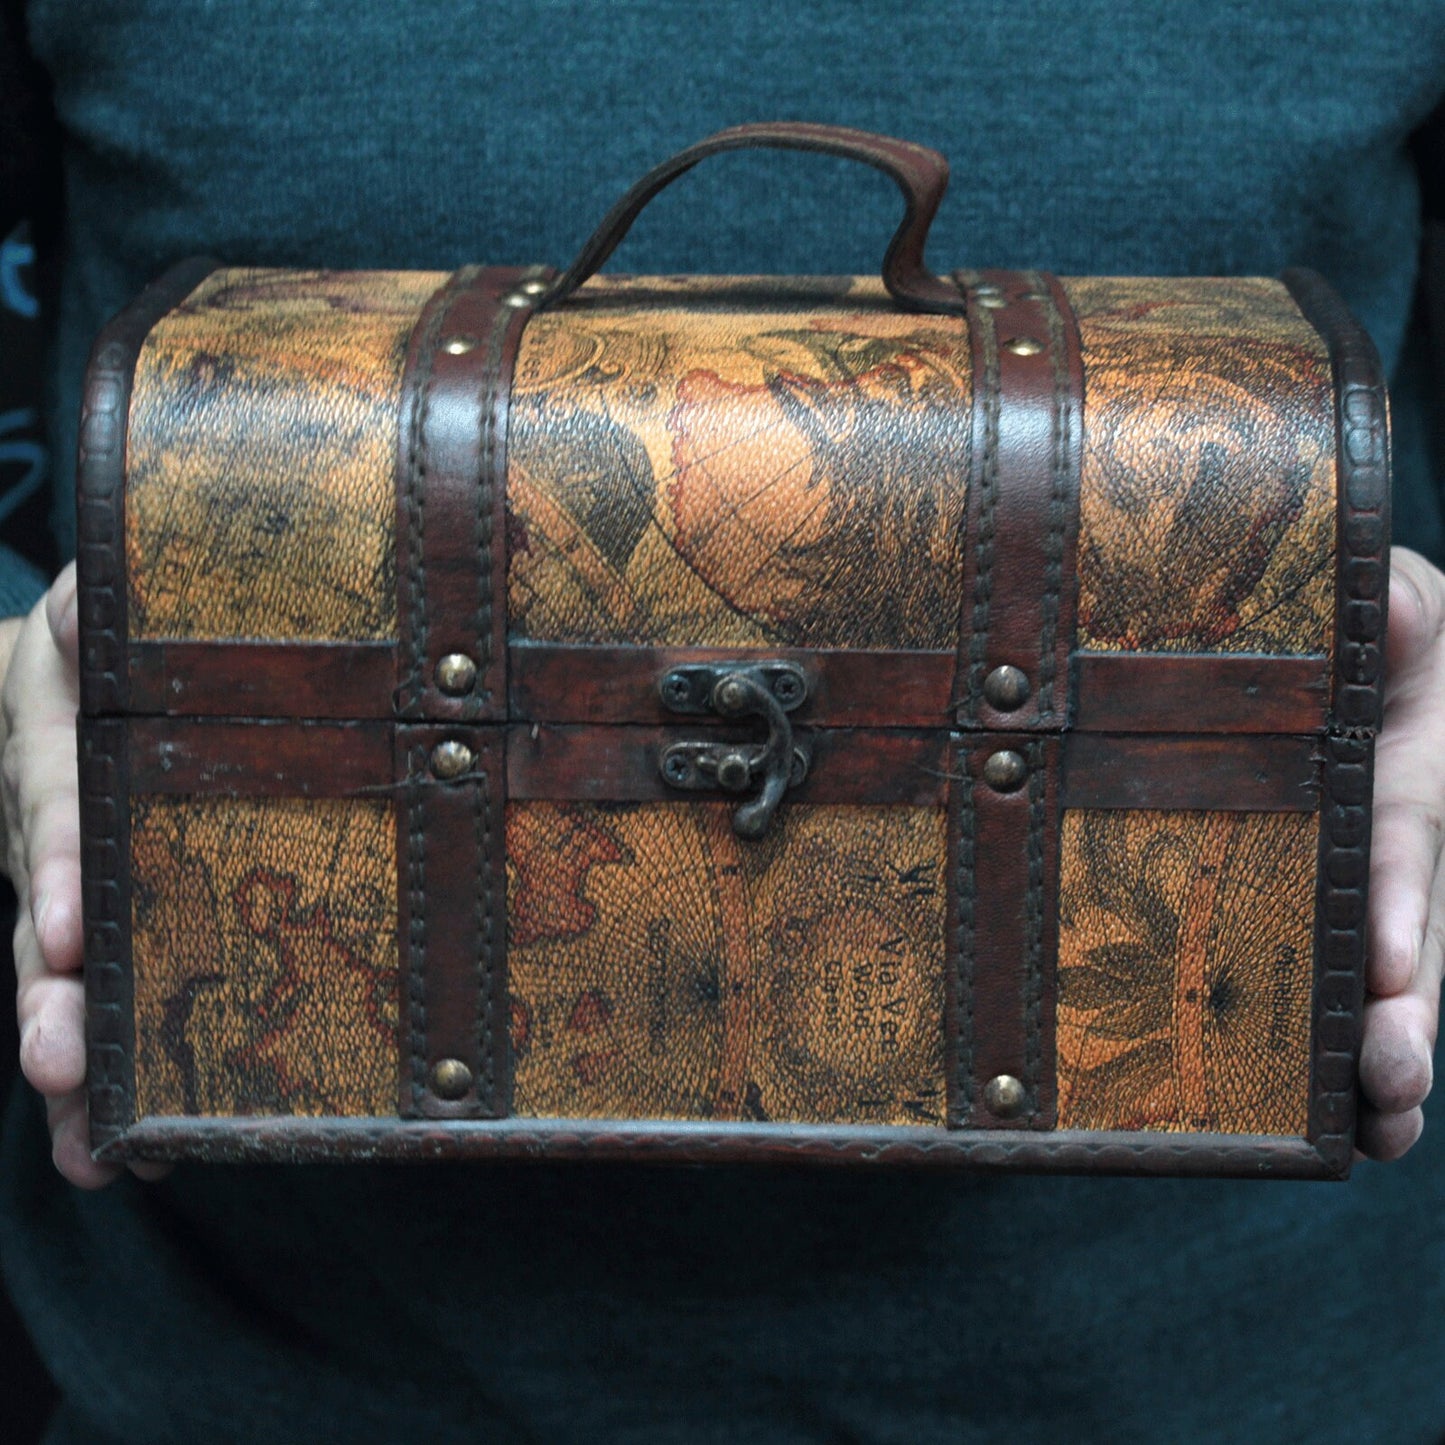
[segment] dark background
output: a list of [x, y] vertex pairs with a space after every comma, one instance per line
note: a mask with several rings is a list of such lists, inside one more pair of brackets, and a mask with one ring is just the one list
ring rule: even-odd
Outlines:
[[[21, 224], [0, 242], [0, 537], [50, 571], [56, 565], [45, 516], [49, 462], [42, 445], [39, 417], [39, 380], [43, 369], [38, 302], [35, 298], [31, 240], [28, 226]], [[39, 1437], [55, 1401], [55, 1392], [4, 1292], [0, 1299], [0, 1439], [8, 1445], [29, 1445]], [[27, 1087], [18, 1076], [18, 1039], [12, 989], [14, 976], [8, 958], [15, 914], [14, 890], [0, 879], [0, 952], [6, 956], [0, 1006], [0, 1105], [12, 1088]]]
[[[30, 1445], [39, 1439], [57, 1396], [6, 1293], [0, 1293], [0, 1378], [5, 1382], [0, 1389], [0, 1440], [9, 1445]], [[0, 1088], [0, 1114], [9, 1089], [27, 1087], [18, 1075], [18, 1041], [14, 1008], [9, 1003], [8, 973], [4, 1005], [0, 1007]], [[0, 908], [0, 928], [7, 947], [14, 923], [14, 895], [8, 884], [0, 883], [4, 898]]]

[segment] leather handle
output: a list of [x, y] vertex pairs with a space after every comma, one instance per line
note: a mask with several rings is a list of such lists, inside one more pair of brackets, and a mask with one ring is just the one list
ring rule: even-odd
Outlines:
[[538, 310], [564, 301], [605, 263], [649, 201], [668, 185], [707, 157], [727, 151], [753, 149], [786, 149], [835, 155], [865, 163], [889, 175], [899, 186], [905, 201], [905, 214], [884, 255], [880, 273], [889, 292], [905, 310], [961, 314], [964, 305], [955, 286], [928, 271], [923, 262], [927, 235], [948, 182], [948, 161], [937, 151], [906, 141], [849, 128], [797, 122], [740, 125], [719, 132], [683, 150], [647, 173], [613, 206], [568, 269], [534, 299]]

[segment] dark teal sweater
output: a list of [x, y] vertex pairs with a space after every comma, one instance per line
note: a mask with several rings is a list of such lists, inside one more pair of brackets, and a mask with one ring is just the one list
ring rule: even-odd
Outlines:
[[[9, 1115], [0, 1199], [0, 1261], [71, 1408], [64, 1440], [225, 1441], [667, 1441], [1438, 1440], [1445, 1432], [1445, 1152], [1430, 1136], [1402, 1166], [1364, 1167], [1347, 1187], [568, 1166], [262, 1169], [181, 1168], [164, 1185], [80, 1196], [51, 1172], [37, 1109], [23, 1096]], [[564, 263], [621, 187], [678, 146], [728, 122], [779, 117], [834, 121], [906, 135], [946, 151], [955, 177], [933, 240], [933, 264], [1038, 265], [1066, 273], [1267, 273], [1301, 262], [1333, 278], [1399, 374], [1400, 536], [1438, 552], [1441, 502], [1423, 451], [1422, 393], [1406, 339], [1420, 205], [1405, 138], [1445, 94], [1445, 9], [1435, 0], [1170, 3], [1115, 0], [815, 4], [385, 0], [29, 0], [30, 46], [53, 83], [65, 173], [51, 421], [59, 456], [72, 453], [77, 383], [96, 328], [169, 261], [203, 249], [237, 263], [447, 267], [469, 259]], [[815, 157], [715, 160], [658, 202], [616, 260], [620, 270], [868, 270], [897, 218], [887, 181]], [[54, 524], [73, 546], [73, 507], [59, 486]]]

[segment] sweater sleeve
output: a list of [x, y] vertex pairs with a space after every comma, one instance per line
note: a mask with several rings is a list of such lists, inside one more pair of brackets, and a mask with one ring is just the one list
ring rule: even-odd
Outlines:
[[44, 591], [48, 574], [54, 570], [57, 549], [50, 522], [55, 468], [51, 465], [41, 405], [44, 343], [37, 249], [52, 234], [60, 190], [59, 150], [48, 77], [28, 51], [23, 0], [0, 0], [0, 617], [26, 612]]
[[0, 543], [0, 616], [16, 616], [28, 612], [44, 593], [48, 585], [46, 575], [33, 563], [10, 547]]

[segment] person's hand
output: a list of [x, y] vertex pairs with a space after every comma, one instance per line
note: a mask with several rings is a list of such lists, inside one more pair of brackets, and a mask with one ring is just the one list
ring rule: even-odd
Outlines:
[[[85, 1092], [84, 998], [81, 977], [82, 927], [75, 717], [78, 703], [78, 626], [74, 564], [63, 570], [46, 596], [26, 618], [0, 622], [0, 665], [5, 666], [0, 711], [3, 716], [3, 753], [0, 757], [5, 835], [5, 865], [19, 898], [14, 942], [21, 1067], [27, 1079], [45, 1097], [56, 1167], [71, 1183], [92, 1189], [108, 1182], [120, 1171], [90, 1158]], [[164, 1171], [138, 1165], [136, 1172], [150, 1176]]]
[[84, 1000], [81, 980], [82, 938], [75, 716], [78, 700], [78, 634], [74, 565], [63, 570], [47, 595], [26, 618], [6, 621], [4, 641], [10, 648], [0, 700], [4, 729], [3, 753], [0, 757], [7, 868], [18, 898], [14, 943], [21, 1068], [28, 1081], [45, 1097], [56, 1167], [73, 1183], [93, 1188], [109, 1181], [117, 1171], [92, 1161], [89, 1151], [85, 1093]]
[[1421, 1106], [1430, 1090], [1445, 950], [1445, 874], [1442, 870], [1442, 838], [1445, 834], [1445, 575], [1412, 551], [1397, 548], [1392, 553], [1384, 727], [1377, 748], [1371, 861], [1366, 1004], [1360, 1070], [1362, 1096], [1357, 1143], [1362, 1154], [1381, 1160], [1395, 1159], [1412, 1147], [1424, 1126]]

